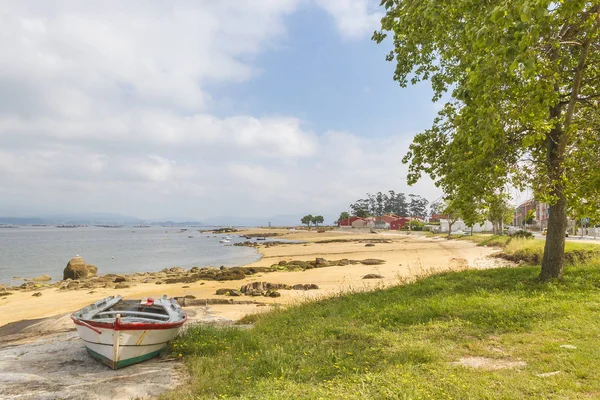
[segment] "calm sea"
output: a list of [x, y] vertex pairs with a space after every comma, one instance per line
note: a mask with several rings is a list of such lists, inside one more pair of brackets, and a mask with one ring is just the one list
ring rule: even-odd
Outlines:
[[[216, 235], [198, 232], [198, 228], [187, 228], [186, 232], [178, 228], [135, 228], [131, 227], [115, 228], [86, 227], [74, 228], [40, 227], [28, 227], [22, 226], [18, 228], [0, 228], [0, 283], [16, 283], [14, 277], [32, 278], [46, 273], [56, 279], [62, 279], [62, 273], [70, 258], [79, 254], [87, 263], [97, 265], [99, 274], [114, 273], [151, 272], [174, 266], [189, 268], [193, 266], [240, 266], [257, 260], [261, 257], [255, 249], [247, 247], [227, 245], [218, 242], [226, 235]], [[247, 240], [232, 234], [232, 243]]]

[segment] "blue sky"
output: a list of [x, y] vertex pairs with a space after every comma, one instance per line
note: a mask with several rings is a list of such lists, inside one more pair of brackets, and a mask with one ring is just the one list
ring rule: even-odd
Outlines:
[[410, 189], [403, 181], [407, 168], [400, 163], [414, 134], [430, 126], [438, 106], [432, 103], [429, 82], [402, 89], [392, 79], [394, 65], [384, 60], [390, 44], [377, 45], [369, 39], [383, 12], [373, 0], [258, 0], [251, 2], [140, 1], [96, 3], [67, 0], [54, 3], [33, 0], [0, 4], [5, 23], [0, 28], [0, 45], [4, 47], [7, 61], [0, 66], [0, 87], [4, 87], [0, 112], [0, 215], [33, 215], [43, 213], [115, 212], [146, 218], [177, 216], [198, 219], [219, 215], [247, 217], [318, 213], [330, 220], [368, 192], [393, 190], [416, 193], [433, 200], [442, 194], [427, 178]]
[[431, 100], [433, 93], [428, 82], [402, 89], [393, 79], [394, 64], [384, 60], [392, 45], [388, 42], [378, 45], [372, 41], [368, 33], [357, 39], [349, 40], [340, 35], [333, 22], [333, 17], [320, 7], [305, 6], [285, 19], [287, 35], [278, 46], [261, 54], [252, 62], [263, 71], [247, 82], [221, 86], [217, 90], [232, 102], [223, 107], [217, 107], [216, 111], [225, 115], [229, 113], [249, 113], [255, 115], [295, 115], [300, 117], [313, 129], [320, 131], [330, 129], [351, 131], [362, 136], [409, 135], [429, 127], [437, 111]]

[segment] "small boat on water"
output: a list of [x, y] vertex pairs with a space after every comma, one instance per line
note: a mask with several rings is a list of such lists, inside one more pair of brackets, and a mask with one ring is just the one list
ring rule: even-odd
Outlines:
[[86, 349], [91, 356], [107, 365], [113, 370], [144, 361], [159, 355], [185, 322], [187, 317], [175, 300], [164, 295], [161, 299], [144, 298], [140, 300], [123, 300], [122, 296], [109, 296], [90, 305], [72, 314], [71, 318], [76, 325], [79, 336], [85, 343]]
[[223, 243], [230, 243], [230, 240], [225, 238], [222, 239], [218, 242]]

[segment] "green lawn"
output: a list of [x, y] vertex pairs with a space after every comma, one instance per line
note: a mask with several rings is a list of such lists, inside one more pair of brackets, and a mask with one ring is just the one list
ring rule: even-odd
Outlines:
[[[174, 354], [181, 355], [191, 374], [191, 381], [176, 390], [163, 396], [166, 399], [219, 398], [277, 399], [428, 399], [600, 398], [600, 260], [596, 258], [568, 267], [563, 280], [543, 285], [535, 280], [540, 267], [522, 267], [440, 274], [398, 287], [367, 293], [356, 293], [247, 318], [254, 326], [250, 329], [194, 326], [172, 344]], [[452, 364], [464, 357], [482, 357], [509, 362], [524, 361], [526, 366], [495, 371], [476, 369]], [[542, 377], [536, 375], [561, 371], [554, 376]], [[536, 241], [528, 241], [530, 246], [537, 246]], [[560, 348], [570, 344], [576, 349]]]

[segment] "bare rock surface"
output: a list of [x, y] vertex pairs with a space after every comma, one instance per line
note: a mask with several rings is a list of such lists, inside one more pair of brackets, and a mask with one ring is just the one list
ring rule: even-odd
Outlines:
[[129, 399], [138, 397], [155, 396], [174, 386], [177, 381], [175, 369], [176, 363], [168, 363], [155, 360], [114, 371], [93, 359], [87, 353], [83, 343], [75, 332], [66, 332], [52, 335], [28, 344], [0, 347], [0, 399], [88, 399], [92, 400], [117, 399]]
[[68, 263], [63, 272], [63, 279], [75, 279], [86, 278], [91, 277], [96, 275], [98, 270], [96, 266], [86, 264], [82, 257], [76, 256], [71, 259]]
[[371, 273], [364, 276], [363, 279], [383, 279], [384, 277], [382, 275], [378, 274]]
[[[182, 364], [171, 359], [167, 355], [118, 370], [112, 370], [90, 357], [85, 349], [83, 341], [79, 337], [70, 318], [70, 314], [63, 314], [54, 317], [17, 322], [0, 327], [0, 399], [39, 400], [61, 399], [76, 400], [143, 399], [154, 398], [181, 383], [184, 370]], [[234, 321], [223, 317], [209, 307], [204, 306], [186, 308], [190, 322], [231, 325]]]

